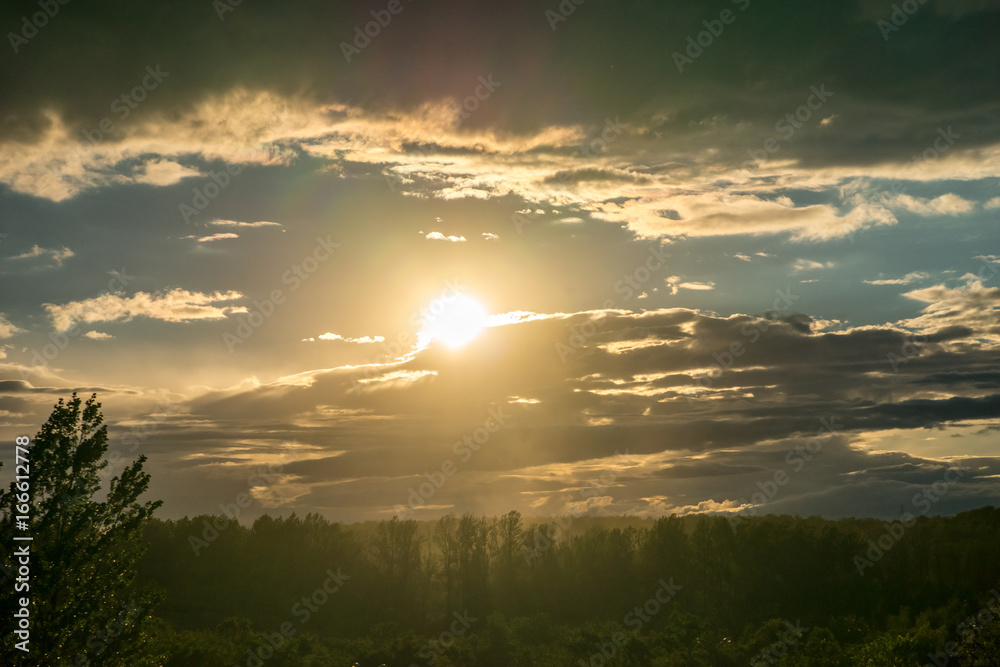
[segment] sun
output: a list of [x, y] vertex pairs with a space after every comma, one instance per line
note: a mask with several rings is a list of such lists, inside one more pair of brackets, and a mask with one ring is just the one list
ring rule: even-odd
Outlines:
[[480, 304], [470, 297], [463, 295], [457, 295], [449, 301], [442, 298], [432, 303], [425, 321], [426, 329], [419, 333], [425, 344], [435, 340], [453, 348], [464, 345], [476, 337], [486, 325], [488, 317], [486, 312]]

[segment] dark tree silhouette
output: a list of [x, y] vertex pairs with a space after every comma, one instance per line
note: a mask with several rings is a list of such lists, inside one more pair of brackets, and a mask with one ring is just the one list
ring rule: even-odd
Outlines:
[[[147, 620], [158, 596], [136, 586], [136, 564], [145, 549], [141, 533], [161, 501], [138, 503], [149, 482], [142, 455], [104, 487], [102, 473], [109, 463], [103, 460], [108, 448], [108, 433], [95, 393], [84, 404], [75, 392], [69, 402], [60, 401], [29, 447], [30, 485], [28, 501], [30, 517], [28, 531], [18, 530], [16, 535], [30, 534], [30, 590], [17, 594], [8, 582], [2, 592], [0, 665], [100, 665], [109, 667], [143, 665], [146, 661]], [[0, 497], [0, 544], [14, 545], [14, 504], [22, 490], [14, 482]], [[27, 653], [16, 648], [13, 621], [16, 598], [30, 598], [30, 638]], [[4, 559], [10, 559], [11, 549], [5, 547]]]

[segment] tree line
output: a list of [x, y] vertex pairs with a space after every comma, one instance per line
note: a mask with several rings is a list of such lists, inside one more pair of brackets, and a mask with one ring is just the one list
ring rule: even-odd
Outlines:
[[[148, 523], [146, 537], [151, 547], [139, 565], [140, 578], [152, 587], [169, 589], [156, 614], [175, 632], [190, 639], [231, 631], [234, 616], [265, 634], [291, 621], [299, 636], [310, 636], [356, 661], [358, 654], [377, 664], [489, 664], [726, 665], [766, 664], [785, 665], [923, 665], [940, 653], [953, 665], [1000, 664], [975, 661], [974, 651], [1000, 659], [1000, 510], [988, 507], [949, 517], [920, 517], [908, 525], [865, 519], [832, 520], [769, 515], [734, 521], [721, 516], [664, 517], [637, 527], [634, 521], [576, 518], [575, 535], [562, 537], [556, 524], [523, 519], [516, 511], [497, 517], [450, 515], [433, 522], [393, 519], [372, 524], [342, 525], [317, 516], [261, 517], [249, 526], [231, 524], [196, 556], [189, 539], [220, 518], [207, 516]], [[305, 625], [296, 623], [291, 607], [316, 588], [331, 569], [350, 577]], [[461, 628], [455, 617], [478, 619]], [[433, 663], [420, 659], [420, 654], [436, 656]]]

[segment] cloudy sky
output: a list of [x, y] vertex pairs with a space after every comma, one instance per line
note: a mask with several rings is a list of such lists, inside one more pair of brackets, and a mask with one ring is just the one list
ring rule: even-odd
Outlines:
[[0, 438], [35, 433], [59, 397], [97, 392], [110, 422], [113, 467], [144, 453], [163, 518], [209, 512], [248, 497], [242, 516], [318, 512], [330, 519], [434, 518], [448, 512], [659, 515], [738, 511], [881, 517], [957, 511], [1000, 502], [1000, 54], [1000, 3], [993, 0], [849, 1], [789, 4], [762, 0], [461, 2], [427, 0], [267, 3], [198, 0], [151, 6], [140, 3], [3, 3], [0, 120]]

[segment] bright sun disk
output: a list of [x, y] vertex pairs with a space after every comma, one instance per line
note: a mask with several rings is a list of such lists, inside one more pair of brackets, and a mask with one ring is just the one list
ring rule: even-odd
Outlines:
[[426, 320], [426, 327], [421, 336], [426, 341], [437, 340], [450, 347], [460, 347], [475, 338], [485, 326], [488, 318], [486, 312], [475, 300], [460, 294], [448, 303], [443, 300], [436, 301], [432, 306]]

